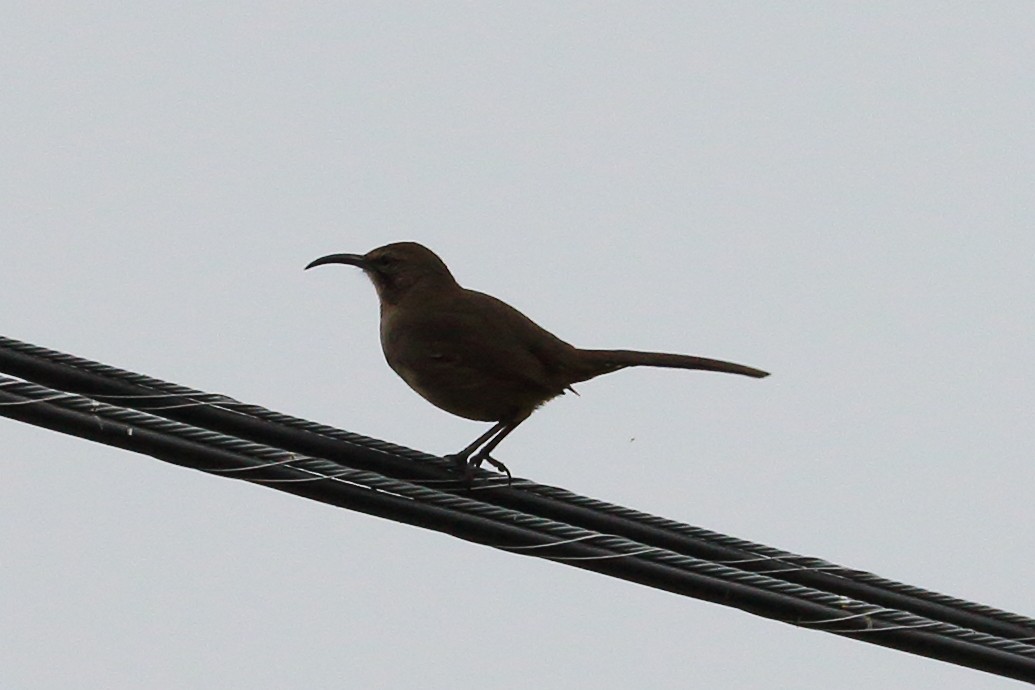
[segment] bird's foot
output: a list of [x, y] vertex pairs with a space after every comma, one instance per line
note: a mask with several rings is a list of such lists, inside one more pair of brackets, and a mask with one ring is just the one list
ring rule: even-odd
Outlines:
[[486, 462], [494, 468], [507, 475], [507, 485], [509, 486], [512, 481], [512, 475], [506, 465], [486, 454], [479, 453], [472, 456], [467, 456], [459, 453], [444, 456], [444, 458], [453, 462], [456, 466], [457, 471], [462, 474], [465, 482], [469, 485], [473, 484], [475, 469], [480, 468], [483, 462]]
[[469, 486], [473, 483], [475, 466], [470, 461], [469, 456], [459, 453], [457, 454], [451, 454], [443, 456], [446, 460], [453, 462], [457, 470], [463, 477], [464, 482]]
[[507, 485], [510, 486], [512, 482], [512, 474], [504, 463], [494, 459], [489, 454], [477, 453], [470, 460], [469, 466], [474, 467], [480, 467], [483, 462], [487, 462], [498, 471], [506, 474], [507, 478]]
[[462, 472], [465, 471], [468, 466], [469, 457], [461, 454], [450, 454], [442, 456], [444, 459], [452, 462], [456, 467], [456, 469]]

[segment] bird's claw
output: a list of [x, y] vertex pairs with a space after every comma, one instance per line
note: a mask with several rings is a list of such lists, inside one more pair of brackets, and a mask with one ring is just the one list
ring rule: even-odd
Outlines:
[[473, 483], [475, 469], [480, 468], [483, 462], [488, 462], [493, 468], [507, 475], [507, 485], [509, 486], [512, 482], [512, 474], [503, 462], [498, 461], [486, 454], [476, 454], [468, 458], [459, 454], [444, 455], [444, 458], [453, 462], [460, 473], [464, 475], [464, 480], [469, 484]]
[[493, 458], [489, 455], [479, 453], [471, 458], [470, 464], [475, 467], [480, 467], [483, 461], [489, 463], [492, 467], [501, 472], [506, 474], [508, 487], [512, 482], [512, 475], [511, 473], [505, 464]]
[[459, 454], [449, 454], [442, 457], [454, 464], [456, 471], [462, 475], [464, 483], [469, 486], [473, 483], [474, 475], [474, 469], [471, 465], [467, 456]]
[[444, 459], [452, 462], [458, 470], [462, 471], [466, 470], [468, 463], [468, 458], [459, 454], [450, 454], [442, 456]]

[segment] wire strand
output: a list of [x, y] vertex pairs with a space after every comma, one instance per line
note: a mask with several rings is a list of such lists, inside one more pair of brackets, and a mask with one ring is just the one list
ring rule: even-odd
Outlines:
[[[648, 544], [764, 573], [781, 573], [783, 579], [939, 619], [1006, 638], [1029, 639], [1035, 634], [1035, 619], [890, 580], [871, 573], [796, 554], [638, 511], [519, 478], [511, 488], [495, 473], [481, 472], [475, 489], [485, 502], [543, 515], [592, 530], [608, 531]], [[449, 461], [401, 446], [241, 402], [225, 395], [208, 393], [45, 348], [0, 336], [0, 369], [48, 385], [163, 414], [172, 419], [339, 462], [447, 491], [466, 492], [468, 487], [457, 481]]]
[[[77, 366], [64, 362], [41, 378], [61, 379], [73, 387], [91, 384], [106, 400], [151, 405], [150, 411], [123, 407], [29, 382], [24, 364], [11, 368], [5, 356], [9, 339], [0, 340], [0, 367], [24, 379], [0, 377], [0, 414], [144, 453], [185, 466], [241, 479], [447, 533], [497, 548], [540, 557], [736, 607], [782, 621], [861, 639], [1027, 680], [1035, 680], [1035, 646], [1025, 644], [1034, 637], [1030, 618], [963, 601], [969, 618], [987, 618], [988, 625], [1010, 628], [1007, 637], [994, 635], [894, 607], [792, 582], [790, 578], [804, 574], [831, 576], [827, 569], [859, 575], [856, 571], [642, 513], [523, 480], [520, 488], [465, 491], [454, 478], [452, 492], [403, 480], [344, 463], [372, 449], [352, 442], [360, 436], [299, 420], [290, 423], [297, 429], [336, 446], [328, 457], [313, 456], [177, 421], [171, 417], [201, 410], [239, 416], [242, 407], [277, 419], [264, 420], [249, 412], [247, 428], [260, 424], [280, 428], [289, 417], [238, 403], [225, 397], [182, 388], [153, 393], [168, 385], [161, 382], [149, 392], [113, 392], [105, 381], [119, 382], [120, 370], [87, 371], [102, 381], [86, 381], [62, 369]], [[562, 507], [601, 512], [596, 521], [627, 530], [630, 522], [648, 527], [648, 535], [688, 536], [672, 549], [606, 530], [597, 530], [502, 506], [492, 499], [519, 492], [533, 492], [539, 498], [563, 499]], [[960, 600], [863, 573], [880, 594], [893, 585], [909, 603], [935, 604], [951, 611]], [[703, 535], [711, 548], [731, 549], [738, 558], [715, 561], [692, 554]], [[410, 472], [428, 468], [425, 455], [410, 451], [421, 458], [403, 458]], [[382, 444], [376, 455], [382, 456], [392, 444]], [[215, 465], [199, 466], [201, 457]], [[341, 433], [350, 440], [328, 438]], [[24, 351], [18, 356], [36, 358]]]

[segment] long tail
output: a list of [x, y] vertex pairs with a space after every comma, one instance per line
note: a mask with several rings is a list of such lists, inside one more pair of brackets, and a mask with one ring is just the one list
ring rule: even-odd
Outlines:
[[579, 349], [580, 364], [585, 366], [583, 380], [631, 366], [647, 366], [711, 371], [736, 374], [757, 378], [767, 377], [770, 373], [743, 365], [715, 359], [678, 354], [644, 352], [623, 350], [585, 350]]

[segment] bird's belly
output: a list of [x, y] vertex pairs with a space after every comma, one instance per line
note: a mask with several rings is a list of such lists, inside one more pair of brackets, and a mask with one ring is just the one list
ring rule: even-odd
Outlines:
[[437, 371], [435, 367], [413, 367], [402, 364], [389, 362], [398, 375], [416, 392], [432, 404], [454, 415], [478, 421], [497, 421], [525, 416], [543, 403], [560, 393], [537, 390], [496, 379], [492, 380], [460, 367], [448, 367], [448, 371], [444, 370]]
[[404, 315], [395, 310], [386, 310], [382, 312], [381, 335], [382, 348], [388, 364], [413, 390], [437, 407], [461, 417], [481, 421], [496, 421], [524, 418], [540, 405], [563, 392], [566, 381], [556, 381], [543, 368], [543, 364], [518, 343], [510, 343], [506, 336], [492, 331], [481, 333], [462, 320], [438, 319], [433, 322], [423, 318], [421, 313]]

